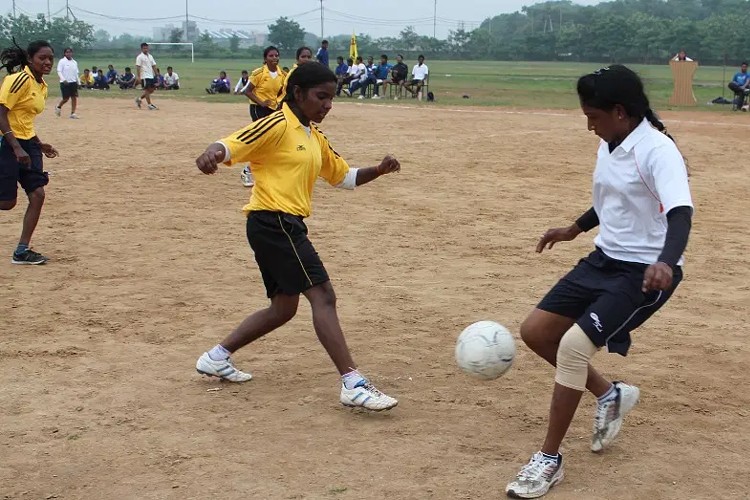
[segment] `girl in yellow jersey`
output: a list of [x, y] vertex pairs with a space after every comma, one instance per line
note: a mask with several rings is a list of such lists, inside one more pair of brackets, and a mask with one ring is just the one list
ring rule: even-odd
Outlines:
[[331, 70], [317, 62], [310, 62], [298, 67], [288, 80], [288, 91], [282, 109], [211, 145], [195, 162], [204, 174], [215, 174], [220, 163], [230, 164], [252, 161], [256, 184], [250, 202], [244, 209], [247, 215], [247, 236], [262, 276], [271, 305], [249, 316], [226, 338], [199, 358], [196, 367], [200, 373], [235, 382], [249, 381], [252, 376], [235, 368], [230, 358], [232, 353], [283, 325], [295, 316], [301, 294], [311, 303], [314, 330], [342, 377], [340, 399], [341, 404], [379, 411], [396, 407], [397, 401], [379, 391], [357, 371], [340, 326], [336, 310], [336, 297], [325, 268], [307, 235], [304, 219], [311, 214], [311, 198], [316, 178], [321, 177], [336, 187], [352, 189], [386, 174], [400, 170], [399, 161], [387, 155], [378, 166], [358, 169], [350, 167], [336, 152], [314, 124], [322, 121], [331, 109], [336, 89], [336, 78]]
[[0, 52], [0, 68], [6, 69], [9, 74], [0, 85], [0, 132], [2, 136], [0, 147], [0, 210], [11, 210], [16, 204], [18, 183], [26, 191], [29, 201], [20, 239], [12, 258], [12, 264], [44, 264], [48, 258], [30, 249], [30, 241], [39, 219], [45, 198], [44, 186], [48, 185], [48, 175], [43, 169], [42, 153], [50, 159], [59, 155], [54, 147], [41, 141], [34, 129], [34, 118], [44, 110], [48, 91], [43, 75], [50, 74], [53, 66], [54, 51], [47, 41], [35, 41], [30, 44], [26, 51], [16, 45]]
[[[273, 46], [269, 46], [263, 51], [264, 65], [251, 73], [245, 94], [251, 101], [249, 109], [252, 121], [256, 121], [267, 116], [277, 110], [281, 102], [279, 98], [287, 73], [278, 68], [280, 54], [277, 48]], [[252, 187], [254, 183], [249, 164], [243, 170], [241, 177], [243, 184], [247, 187]]]
[[296, 62], [293, 66], [288, 73], [283, 86], [279, 94], [279, 102], [282, 102], [285, 98], [287, 91], [288, 83], [291, 76], [296, 69], [303, 64], [304, 64], [313, 60], [313, 56], [312, 51], [309, 47], [304, 46], [297, 49], [296, 54]]

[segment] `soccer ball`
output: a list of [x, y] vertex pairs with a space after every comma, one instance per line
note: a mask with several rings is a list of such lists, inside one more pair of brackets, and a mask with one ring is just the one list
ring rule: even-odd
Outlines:
[[479, 321], [468, 326], [458, 337], [455, 349], [455, 356], [458, 366], [465, 372], [473, 376], [486, 380], [496, 379], [505, 373], [512, 365], [516, 351], [515, 342], [511, 333], [501, 324], [491, 321]]

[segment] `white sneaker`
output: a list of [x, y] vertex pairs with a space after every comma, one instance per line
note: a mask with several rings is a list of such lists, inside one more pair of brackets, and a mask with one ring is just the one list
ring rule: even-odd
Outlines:
[[591, 450], [595, 452], [600, 452], [612, 443], [620, 431], [625, 415], [631, 411], [639, 401], [640, 392], [638, 388], [634, 386], [630, 386], [621, 382], [614, 382], [614, 386], [617, 393], [616, 397], [597, 405], [593, 428], [591, 446]]
[[349, 97], [353, 96], [352, 95], [349, 89], [343, 89], [343, 92]]
[[562, 455], [559, 460], [546, 458], [541, 451], [534, 454], [528, 464], [523, 467], [519, 472], [515, 480], [509, 483], [506, 487], [506, 493], [509, 497], [514, 498], [526, 499], [542, 497], [554, 486], [562, 481], [564, 477], [564, 472], [562, 462]]
[[377, 94], [375, 94], [370, 98], [373, 99], [378, 100], [376, 99], [381, 99], [381, 97]]
[[55, 111], [54, 111], [56, 116], [59, 117], [61, 116], [61, 108], [57, 107], [55, 107]]
[[350, 407], [361, 407], [369, 410], [378, 411], [382, 411], [391, 409], [397, 406], [398, 402], [397, 400], [382, 393], [372, 385], [369, 381], [365, 380], [363, 385], [358, 386], [353, 389], [347, 389], [343, 383], [340, 396], [340, 402], [344, 405]]
[[158, 107], [152, 104], [149, 104], [148, 107], [149, 110], [158, 110]]
[[216, 377], [232, 382], [246, 382], [252, 380], [252, 374], [237, 370], [230, 358], [224, 360], [216, 361], [212, 360], [206, 352], [201, 355], [196, 364], [196, 370], [201, 374]]
[[141, 108], [141, 99], [139, 98], [135, 98], [135, 102], [138, 108]]
[[358, 95], [358, 100], [362, 100], [366, 98], [365, 97], [364, 95], [360, 95], [359, 97]]
[[743, 112], [747, 112], [750, 108], [750, 105], [745, 105], [744, 106], [743, 105], [741, 109]]
[[71, 119], [79, 119], [79, 116], [77, 114], [73, 113], [71, 113], [69, 117]]
[[242, 182], [245, 187], [253, 187], [254, 185], [254, 179], [252, 174], [249, 168], [245, 167], [242, 172], [241, 174], [241, 178]]

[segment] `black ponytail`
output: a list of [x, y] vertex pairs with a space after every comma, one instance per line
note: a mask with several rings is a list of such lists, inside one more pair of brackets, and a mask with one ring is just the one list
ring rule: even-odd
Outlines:
[[288, 78], [287, 87], [287, 92], [284, 101], [288, 103], [295, 103], [294, 88], [298, 87], [302, 90], [306, 90], [328, 82], [337, 82], [336, 76], [328, 67], [317, 62], [308, 62], [297, 67]]
[[15, 73], [24, 69], [24, 67], [28, 66], [31, 59], [40, 49], [47, 47], [53, 49], [49, 42], [42, 40], [31, 42], [26, 50], [19, 46], [14, 37], [12, 38], [13, 46], [5, 49], [0, 52], [0, 69], [4, 69], [10, 74]]
[[665, 126], [660, 120], [654, 111], [649, 107], [645, 113], [645, 117], [653, 127], [664, 134], [668, 137], [674, 142], [675, 142], [674, 138], [669, 134]]

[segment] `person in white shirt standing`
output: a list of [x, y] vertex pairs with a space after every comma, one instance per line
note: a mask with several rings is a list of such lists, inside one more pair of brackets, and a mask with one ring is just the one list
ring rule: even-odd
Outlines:
[[137, 107], [141, 108], [142, 100], [145, 98], [148, 104], [148, 110], [154, 110], [158, 109], [151, 101], [151, 94], [155, 91], [156, 87], [155, 77], [157, 66], [153, 57], [149, 52], [149, 45], [145, 42], [141, 44], [141, 52], [136, 59], [136, 79], [135, 86], [142, 82], [143, 89], [143, 93], [140, 97], [135, 99]]
[[572, 240], [580, 234], [599, 226], [599, 233], [594, 241], [595, 249], [554, 286], [522, 324], [520, 331], [523, 341], [539, 356], [557, 368], [546, 437], [540, 449], [507, 486], [506, 493], [512, 498], [539, 498], [563, 478], [563, 464], [559, 449], [585, 390], [598, 397], [590, 449], [598, 453], [611, 444], [620, 431], [624, 418], [639, 401], [640, 392], [637, 387], [607, 380], [592, 367], [590, 362], [597, 351], [605, 347], [609, 351], [625, 356], [631, 344], [630, 332], [640, 326], [667, 302], [682, 279], [683, 255], [692, 225], [693, 205], [684, 158], [651, 108], [640, 78], [625, 66], [615, 65], [581, 77], [577, 84], [577, 93], [590, 130], [601, 138], [593, 180], [593, 207], [569, 227], [546, 230], [535, 249], [541, 252], [559, 242]]
[[71, 102], [71, 110], [70, 119], [79, 119], [76, 113], [78, 96], [78, 89], [79, 71], [77, 62], [73, 57], [73, 52], [72, 48], [64, 48], [64, 57], [60, 59], [57, 67], [57, 71], [60, 81], [60, 86], [62, 98], [60, 102], [55, 108], [55, 113], [58, 117], [61, 116], [61, 107], [70, 100]]

